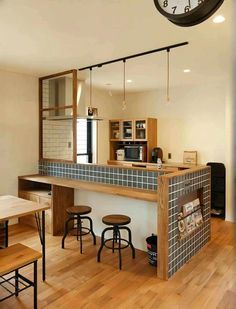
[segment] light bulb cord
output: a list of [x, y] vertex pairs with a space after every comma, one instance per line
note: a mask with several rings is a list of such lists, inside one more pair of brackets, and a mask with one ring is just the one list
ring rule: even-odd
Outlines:
[[92, 106], [92, 68], [90, 68], [90, 109]]
[[166, 94], [167, 98], [167, 102], [171, 101], [170, 100], [170, 49], [167, 49], [167, 90]]
[[124, 73], [123, 78], [123, 100], [125, 104], [126, 100], [126, 61], [124, 58], [123, 62], [124, 66], [123, 75]]

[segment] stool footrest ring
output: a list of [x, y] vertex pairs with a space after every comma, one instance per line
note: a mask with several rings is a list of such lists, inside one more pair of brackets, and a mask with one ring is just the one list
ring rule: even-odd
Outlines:
[[[119, 247], [114, 247], [114, 248], [106, 244], [108, 242], [113, 240], [113, 238], [109, 238], [108, 240], [107, 238], [104, 242], [104, 246], [109, 249], [118, 250], [119, 250]], [[130, 246], [130, 244], [128, 240], [121, 238], [120, 241], [123, 241], [127, 243], [127, 245], [124, 245], [120, 247], [120, 249], [124, 249]], [[119, 242], [119, 238], [117, 241]]]

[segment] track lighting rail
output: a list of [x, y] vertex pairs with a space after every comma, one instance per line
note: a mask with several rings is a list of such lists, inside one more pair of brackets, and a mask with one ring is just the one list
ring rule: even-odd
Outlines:
[[77, 69], [80, 71], [90, 69], [90, 70], [96, 67], [100, 68], [101, 67], [105, 65], [111, 64], [117, 62], [123, 61], [123, 62], [129, 59], [130, 59], [143, 56], [154, 53], [157, 53], [163, 51], [169, 51], [172, 49], [184, 46], [189, 44], [189, 42], [185, 41], [187, 42], [184, 42], [176, 44], [163, 47], [157, 49], [151, 50], [144, 52], [128, 56], [116, 59], [101, 63], [85, 67]]

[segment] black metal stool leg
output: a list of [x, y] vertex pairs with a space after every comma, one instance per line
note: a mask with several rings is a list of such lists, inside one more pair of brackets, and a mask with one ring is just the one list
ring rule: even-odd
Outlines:
[[82, 223], [81, 218], [82, 217], [78, 216], [79, 228], [80, 243], [80, 252], [82, 255]]
[[132, 252], [132, 257], [134, 260], [135, 256], [135, 249], [132, 243], [132, 236], [131, 231], [128, 227], [122, 226], [124, 227], [120, 227], [120, 229], [127, 230], [128, 232], [128, 239], [129, 239], [128, 243], [131, 248]]
[[78, 242], [79, 238], [79, 217], [78, 215], [76, 221], [77, 219], [77, 226], [76, 230], [77, 234], [76, 233], [77, 239]]
[[89, 220], [90, 224], [90, 231], [93, 237], [93, 242], [95, 246], [96, 244], [96, 236], [93, 230], [93, 222], [91, 218], [89, 217], [85, 217]]
[[131, 248], [132, 252], [132, 257], [134, 260], [135, 256], [135, 249], [132, 243], [132, 236], [131, 231], [128, 227], [124, 227], [127, 229], [129, 237], [129, 244]]
[[115, 242], [116, 234], [115, 228], [113, 229], [113, 233], [112, 246], [112, 251], [114, 254], [115, 249], [114, 251], [115, 246]]
[[122, 267], [122, 263], [121, 250], [121, 234], [119, 230], [119, 227], [117, 226], [115, 226], [116, 232], [118, 238], [118, 242], [119, 246], [118, 245], [119, 260], [119, 268], [121, 271]]
[[65, 239], [69, 232], [69, 228], [68, 225], [70, 221], [74, 220], [74, 217], [71, 217], [67, 219], [65, 223], [65, 228], [64, 235], [62, 239], [62, 246], [61, 244], [62, 248], [63, 249], [64, 249], [64, 245]]
[[34, 264], [34, 309], [37, 309], [37, 261], [35, 261]]
[[101, 235], [101, 243], [100, 247], [98, 251], [97, 258], [97, 262], [100, 262], [101, 252], [105, 244], [105, 239], [104, 235], [105, 237], [105, 232], [108, 230], [110, 230], [110, 228], [106, 228], [108, 229], [104, 229]]
[[115, 233], [115, 243], [118, 243], [118, 235], [119, 234]]

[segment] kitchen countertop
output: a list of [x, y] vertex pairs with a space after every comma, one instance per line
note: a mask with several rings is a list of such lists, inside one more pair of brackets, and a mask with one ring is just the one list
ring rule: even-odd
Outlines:
[[[125, 167], [142, 168], [146, 168], [149, 170], [157, 170], [157, 165], [156, 163], [143, 162], [127, 161], [107, 160], [108, 165], [124, 165]], [[199, 167], [205, 166], [203, 165], [191, 164], [177, 163], [163, 163], [161, 169], [158, 169], [159, 171], [163, 171], [166, 173], [170, 173], [176, 170], [181, 170]]]
[[20, 176], [17, 178], [30, 181], [48, 184], [77, 189], [81, 189], [90, 191], [99, 192], [115, 195], [127, 197], [141, 200], [145, 200], [151, 202], [157, 202], [157, 191], [148, 190], [142, 189], [137, 189], [126, 187], [114, 185], [96, 183], [94, 182], [82, 181], [74, 179], [70, 179], [52, 176], [47, 176], [36, 174], [34, 175]]

